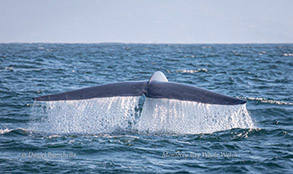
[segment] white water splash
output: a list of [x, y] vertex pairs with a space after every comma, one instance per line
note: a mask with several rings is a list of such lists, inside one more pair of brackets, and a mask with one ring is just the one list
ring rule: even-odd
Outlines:
[[139, 121], [137, 125], [137, 129], [141, 132], [164, 132], [184, 134], [212, 133], [217, 131], [221, 131], [230, 129], [235, 128], [253, 128], [254, 126], [251, 117], [250, 117], [246, 108], [246, 104], [242, 105], [218, 105], [206, 104], [194, 102], [184, 101], [165, 99], [157, 99], [147, 98], [144, 104], [143, 110]]
[[36, 102], [34, 105], [34, 110], [32, 114], [32, 119], [35, 119], [30, 126], [30, 129], [40, 132], [63, 134], [77, 133], [80, 134], [92, 134], [107, 133], [112, 132], [118, 129], [126, 130], [134, 124], [135, 118], [135, 108], [138, 103], [139, 97], [111, 97], [109, 98], [99, 98], [84, 100], [55, 101], [43, 102]]

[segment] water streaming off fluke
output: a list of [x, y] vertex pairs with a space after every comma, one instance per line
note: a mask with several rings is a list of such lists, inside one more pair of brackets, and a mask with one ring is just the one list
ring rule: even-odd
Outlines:
[[144, 105], [140, 119], [137, 125], [137, 129], [140, 131], [149, 132], [167, 132], [172, 133], [187, 134], [210, 133], [218, 131], [226, 130], [234, 128], [253, 128], [254, 125], [250, 116], [246, 108], [246, 104], [236, 105], [220, 105], [208, 104], [193, 102], [176, 100], [164, 99], [157, 99], [147, 98]]
[[162, 132], [167, 133], [186, 134], [213, 133], [211, 132], [226, 130], [234, 128], [250, 128], [254, 127], [252, 120], [247, 111], [245, 104], [239, 105], [218, 105], [168, 99], [158, 99], [146, 98], [141, 114], [138, 108], [139, 97], [111, 97], [107, 98], [98, 98], [86, 100], [53, 101], [45, 102], [35, 102], [32, 118], [31, 129], [40, 132], [64, 134], [78, 133], [79, 134], [89, 134], [110, 133], [116, 131], [135, 131], [151, 133]]
[[55, 101], [43, 102], [35, 102], [33, 109], [32, 116], [33, 121], [30, 127], [33, 130], [40, 132], [64, 134], [78, 133], [79, 134], [89, 134], [110, 133], [114, 131], [119, 129], [126, 130], [130, 129], [134, 123], [135, 119], [135, 108], [137, 105], [139, 97], [112, 97], [108, 98], [99, 98], [84, 100]]

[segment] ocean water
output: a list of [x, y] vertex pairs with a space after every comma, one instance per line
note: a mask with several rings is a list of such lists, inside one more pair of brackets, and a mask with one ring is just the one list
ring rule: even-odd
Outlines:
[[[153, 173], [293, 173], [293, 44], [288, 44], [180, 44], [117, 44], [113, 43], [103, 44], [0, 44], [0, 173]], [[120, 97], [97, 99], [83, 101], [33, 102], [32, 97], [57, 93], [114, 82], [148, 80], [154, 71], [162, 71], [170, 81], [192, 85], [219, 93], [247, 100], [247, 104], [235, 107], [213, 106], [169, 100], [159, 100], [134, 97]]]

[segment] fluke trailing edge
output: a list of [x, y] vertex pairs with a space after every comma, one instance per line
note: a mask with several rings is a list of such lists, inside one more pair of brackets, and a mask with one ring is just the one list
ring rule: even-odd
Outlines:
[[178, 99], [176, 100], [190, 101], [202, 103], [224, 105], [233, 105], [242, 104], [246, 103], [246, 101], [231, 97], [219, 94], [206, 90], [198, 88], [193, 86], [169, 82], [166, 77], [162, 72], [158, 71], [151, 76], [150, 81], [136, 82], [124, 82], [108, 84], [67, 92], [62, 93], [53, 95], [48, 95], [35, 98], [33, 100], [40, 101], [48, 101], [71, 100], [81, 100], [95, 98], [111, 97], [120, 96], [140, 96], [145, 95], [146, 97], [153, 98]]

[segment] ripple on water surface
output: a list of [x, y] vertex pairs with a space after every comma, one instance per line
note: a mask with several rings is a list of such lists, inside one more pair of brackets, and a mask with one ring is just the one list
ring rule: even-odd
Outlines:
[[[39, 43], [35, 44], [0, 44], [0, 173], [82, 173], [188, 173], [292, 173], [293, 130], [292, 107], [293, 75], [292, 44], [179, 44], [52, 44]], [[241, 108], [232, 108], [221, 124], [211, 117], [205, 118], [205, 114], [193, 111], [200, 108], [209, 115], [211, 110], [221, 111], [221, 108], [179, 103], [172, 101], [155, 101], [152, 106], [149, 100], [145, 101], [145, 108], [157, 108], [157, 110], [143, 109], [138, 98], [106, 99], [98, 101], [77, 102], [41, 104], [33, 104], [32, 97], [51, 94], [120, 81], [134, 81], [147, 80], [154, 71], [163, 71], [170, 81], [193, 85], [227, 95], [248, 100], [246, 107], [254, 127], [247, 126], [250, 121], [242, 121], [234, 114], [238, 109], [246, 115]], [[192, 126], [196, 120], [190, 120], [191, 112], [197, 113], [202, 128]], [[189, 119], [179, 120], [184, 108], [188, 108], [184, 116]], [[109, 104], [105, 110], [96, 109], [106, 103]], [[101, 116], [109, 113], [115, 111], [112, 116], [107, 118]], [[122, 105], [126, 107], [115, 110], [116, 106]], [[93, 118], [94, 113], [99, 113], [98, 119]], [[167, 121], [169, 116], [177, 122]], [[164, 105], [173, 106], [168, 111]], [[188, 129], [182, 129], [183, 125], [188, 125]], [[51, 110], [45, 114], [49, 106]], [[158, 115], [163, 115], [160, 121]]]

